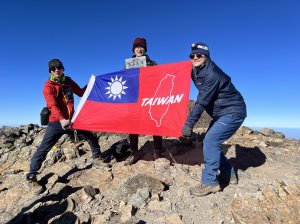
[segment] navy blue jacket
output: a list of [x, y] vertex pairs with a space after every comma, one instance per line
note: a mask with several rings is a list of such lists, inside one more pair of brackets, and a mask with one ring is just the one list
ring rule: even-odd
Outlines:
[[235, 87], [231, 81], [231, 78], [222, 71], [214, 62], [207, 58], [207, 60], [204, 64], [200, 69], [193, 69], [192, 74], [192, 79], [195, 85], [199, 91], [196, 102], [188, 118], [187, 117], [186, 125], [193, 128], [196, 123], [199, 119], [204, 110], [213, 118], [217, 118], [221, 116], [229, 114], [244, 117], [246, 117], [246, 105], [243, 98], [241, 94]]

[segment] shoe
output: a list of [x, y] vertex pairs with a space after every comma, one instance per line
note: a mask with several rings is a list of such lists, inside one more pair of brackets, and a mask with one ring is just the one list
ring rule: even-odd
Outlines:
[[105, 158], [99, 157], [98, 158], [94, 158], [93, 161], [92, 166], [96, 168], [102, 169], [106, 171], [111, 171], [112, 169], [110, 164], [109, 163], [105, 163]]
[[190, 191], [191, 195], [200, 196], [200, 197], [208, 195], [212, 193], [219, 192], [221, 189], [222, 188], [218, 185], [213, 186], [202, 184], [198, 185], [195, 185], [197, 186], [190, 188]]
[[45, 191], [46, 188], [38, 183], [37, 178], [36, 180], [36, 175], [32, 174], [28, 174], [26, 177], [27, 181], [29, 185], [29, 186], [36, 195], [40, 194]]
[[187, 146], [191, 146], [193, 142], [191, 137], [186, 137], [182, 136], [178, 138], [180, 139], [179, 140], [182, 144]]
[[35, 174], [29, 173], [26, 175], [26, 179], [29, 181], [37, 182], [37, 179]]
[[236, 185], [238, 184], [238, 180], [236, 175], [231, 175], [230, 177], [228, 176], [220, 175], [217, 177], [219, 184], [223, 185], [227, 185], [231, 184], [232, 185]]
[[137, 162], [141, 157], [142, 156], [140, 151], [138, 149], [137, 151], [133, 151], [131, 154], [131, 155], [128, 156], [124, 162], [126, 162], [123, 164], [127, 165], [131, 165]]
[[153, 156], [155, 160], [160, 158], [161, 157], [161, 153], [160, 150], [154, 150], [153, 152]]

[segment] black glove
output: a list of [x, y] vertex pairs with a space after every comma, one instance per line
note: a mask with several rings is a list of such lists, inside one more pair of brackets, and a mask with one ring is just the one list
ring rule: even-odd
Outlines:
[[192, 135], [192, 128], [188, 127], [190, 126], [184, 125], [184, 127], [182, 129], [182, 136], [185, 137], [191, 137]]
[[191, 128], [188, 126], [184, 125], [184, 127], [182, 129], [182, 136], [179, 138], [180, 142], [184, 144], [185, 145], [191, 145], [192, 141], [191, 137], [192, 135], [192, 128]]

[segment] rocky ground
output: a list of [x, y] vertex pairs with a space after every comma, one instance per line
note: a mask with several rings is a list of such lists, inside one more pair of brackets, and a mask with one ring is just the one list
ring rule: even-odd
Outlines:
[[[205, 130], [200, 128], [194, 130], [193, 145], [183, 145], [176, 139], [164, 138], [163, 157], [154, 161], [152, 154], [153, 147], [152, 136], [140, 136], [140, 147], [143, 153], [142, 159], [132, 166], [125, 166], [122, 160], [114, 161], [111, 172], [91, 167], [92, 159], [88, 144], [84, 141], [75, 141], [67, 135], [63, 136], [57, 144], [49, 153], [38, 176], [38, 180], [46, 189], [42, 194], [36, 195], [35, 190], [25, 179], [25, 175], [28, 171], [31, 157], [40, 143], [45, 130], [37, 125], [26, 125], [19, 128], [6, 127], [0, 128], [0, 223], [138, 223], [201, 223], [205, 224], [238, 223], [254, 224], [263, 223], [300, 223], [300, 140], [287, 139], [281, 134], [269, 129], [264, 129], [259, 132], [243, 127], [231, 138], [224, 145], [224, 151], [232, 164], [238, 170], [239, 184], [224, 186], [221, 192], [202, 197], [191, 196], [188, 189], [199, 183], [203, 161], [202, 148], [202, 141]], [[128, 136], [113, 134], [99, 134], [99, 141], [102, 151], [108, 150], [113, 144]]]

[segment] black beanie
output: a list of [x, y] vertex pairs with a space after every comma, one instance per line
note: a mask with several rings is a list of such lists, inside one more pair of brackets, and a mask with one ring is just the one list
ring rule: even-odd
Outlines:
[[144, 38], [136, 38], [134, 41], [133, 45], [132, 50], [134, 53], [134, 49], [137, 47], [142, 47], [146, 50], [144, 51], [147, 52], [147, 46], [146, 39]]
[[64, 69], [63, 63], [58, 59], [53, 59], [48, 62], [49, 74], [51, 72], [51, 68], [56, 67], [54, 68], [61, 67]]

